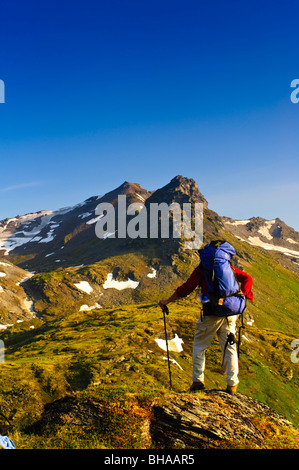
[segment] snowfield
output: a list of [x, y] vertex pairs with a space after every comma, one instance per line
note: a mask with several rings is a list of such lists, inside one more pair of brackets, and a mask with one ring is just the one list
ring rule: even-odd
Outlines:
[[248, 239], [247, 240], [237, 236], [241, 241], [247, 242], [252, 245], [254, 246], [258, 246], [264, 249], [269, 250], [276, 251], [284, 254], [288, 256], [293, 256], [299, 258], [299, 251], [291, 250], [285, 247], [273, 245], [262, 241], [257, 237], [248, 237]]
[[258, 230], [259, 233], [269, 240], [272, 240], [273, 238], [269, 231], [271, 227], [272, 227], [275, 222], [275, 220], [269, 220], [271, 221], [267, 221], [263, 227], [259, 227], [261, 228]]
[[93, 291], [92, 287], [90, 285], [87, 281], [82, 281], [78, 283], [73, 284], [78, 288], [78, 289], [83, 291], [89, 294]]
[[[58, 218], [80, 207], [84, 206], [85, 202], [72, 206], [63, 208], [53, 211], [40, 211], [36, 213], [30, 213], [25, 215], [12, 218], [6, 220], [4, 225], [0, 229], [0, 249], [5, 251], [4, 255], [8, 255], [10, 251], [30, 242], [34, 243], [48, 243], [54, 240], [55, 236], [55, 230], [59, 227], [61, 222], [57, 221]], [[47, 225], [49, 229], [45, 235], [40, 234]], [[82, 218], [88, 216], [86, 212], [81, 215]], [[55, 218], [57, 220], [51, 220]]]
[[[5, 250], [4, 255], [8, 255], [10, 251], [29, 242], [42, 240], [42, 237], [38, 237], [43, 228], [50, 222], [51, 218], [58, 214], [57, 212], [49, 211], [42, 211], [39, 213], [34, 213], [25, 215], [18, 218], [12, 218], [7, 220], [5, 225], [0, 228], [0, 250]], [[39, 221], [38, 225], [29, 230], [30, 224], [34, 221]], [[19, 230], [12, 232], [16, 224]]]
[[139, 282], [129, 279], [126, 281], [118, 281], [113, 279], [113, 274], [109, 273], [105, 282], [103, 285], [103, 288], [106, 289], [110, 288], [114, 288], [118, 290], [122, 290], [128, 288], [130, 288], [135, 289], [139, 284]]
[[[260, 247], [266, 250], [276, 251], [284, 254], [287, 256], [293, 256], [299, 259], [299, 251], [293, 250], [289, 248], [277, 245], [270, 243], [275, 238], [271, 235], [270, 230], [271, 228], [276, 221], [274, 218], [273, 220], [266, 221], [262, 226], [260, 226], [257, 232], [263, 237], [270, 242], [265, 242], [258, 236], [250, 236], [249, 235], [247, 239], [235, 234], [237, 238], [254, 246]], [[235, 226], [246, 225], [251, 221], [247, 219], [246, 220], [226, 221], [225, 223]], [[299, 243], [290, 238], [285, 239], [288, 243], [295, 244], [299, 246]]]

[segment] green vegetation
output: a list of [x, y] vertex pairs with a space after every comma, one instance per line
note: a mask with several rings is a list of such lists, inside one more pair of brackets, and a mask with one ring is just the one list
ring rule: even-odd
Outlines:
[[[14, 425], [11, 437], [19, 448], [138, 448], [145, 445], [138, 421], [149, 413], [151, 400], [155, 397], [167, 398], [170, 392], [166, 353], [159, 348], [155, 339], [164, 337], [163, 316], [157, 302], [171, 294], [176, 286], [186, 279], [198, 261], [194, 253], [177, 253], [165, 262], [152, 251], [150, 259], [142, 250], [116, 256], [79, 268], [67, 268], [34, 276], [27, 282], [27, 287], [36, 299], [35, 308], [42, 316], [42, 320], [37, 319], [17, 324], [1, 333], [0, 337], [5, 343], [5, 363], [0, 364], [0, 409]], [[245, 324], [241, 346], [239, 391], [265, 403], [297, 426], [299, 422], [298, 365], [291, 362], [291, 340], [299, 338], [298, 325], [298, 307], [299, 287], [297, 275], [281, 266], [265, 252], [235, 239], [231, 239], [237, 251], [236, 263], [254, 277], [254, 302], [248, 302], [247, 315], [255, 320], [252, 326]], [[202, 311], [195, 291], [186, 299], [181, 299], [170, 306], [170, 314], [167, 318], [169, 338], [177, 335], [184, 340], [182, 353], [169, 353], [177, 363], [171, 363], [173, 388], [175, 393], [186, 391], [191, 384], [192, 352], [194, 325]], [[85, 416], [86, 402], [100, 413], [104, 406], [105, 412], [101, 421], [92, 425], [79, 426], [66, 412], [58, 421], [52, 417], [45, 426], [41, 420], [48, 403], [74, 396], [80, 413]], [[206, 353], [206, 384], [208, 388], [224, 389], [225, 385], [218, 342], [216, 338]], [[127, 292], [110, 290], [102, 295], [99, 289], [111, 271], [118, 280], [134, 279], [139, 281], [139, 288]], [[295, 448], [295, 437], [289, 434], [281, 435], [268, 423], [257, 421], [257, 429], [267, 426], [273, 430], [269, 443], [270, 447], [287, 447], [287, 439]], [[73, 284], [83, 280], [88, 281], [94, 288], [93, 296], [80, 291]], [[84, 303], [91, 305], [98, 301], [104, 308], [80, 312], [80, 306]], [[151, 266], [157, 269], [157, 278], [147, 278]], [[105, 302], [114, 304], [114, 308], [105, 308]], [[228, 241], [234, 236], [227, 234]]]
[[[153, 397], [166, 396], [169, 392], [169, 381], [167, 363], [163, 358], [166, 354], [158, 346], [154, 338], [164, 338], [163, 316], [156, 304], [123, 306], [112, 309], [100, 309], [88, 312], [73, 313], [46, 323], [37, 320], [16, 325], [1, 335], [6, 347], [5, 363], [0, 366], [0, 408], [15, 425], [12, 437], [19, 448], [58, 447], [71, 448], [119, 447], [138, 448], [143, 442], [137, 428], [138, 417], [146, 408], [137, 406], [139, 402], [149, 403]], [[240, 363], [240, 392], [257, 398], [298, 425], [298, 372], [290, 360], [290, 343], [294, 336], [248, 326], [244, 332], [249, 341], [242, 340]], [[171, 363], [173, 387], [177, 393], [187, 390], [191, 382], [193, 330], [200, 310], [198, 305], [183, 299], [170, 307], [170, 315], [167, 319], [169, 338], [177, 334], [184, 340], [183, 353], [170, 353], [180, 366]], [[46, 404], [67, 396], [75, 396], [78, 401], [86, 400], [106, 403], [104, 420], [95, 428], [83, 429], [68, 422], [50, 422], [40, 430], [37, 425]], [[220, 354], [216, 339], [208, 350], [206, 380], [208, 388], [224, 388]], [[129, 428], [130, 432], [119, 432]]]
[[[79, 310], [82, 304], [99, 303], [103, 306], [137, 303], [149, 301], [158, 301], [161, 295], [170, 294], [175, 287], [190, 273], [190, 259], [176, 256], [172, 264], [177, 273], [173, 273], [173, 268], [167, 265], [161, 265], [155, 257], [149, 259], [145, 254], [133, 252], [112, 256], [93, 264], [80, 267], [61, 268], [55, 271], [37, 274], [27, 281], [26, 289], [35, 300], [34, 308], [46, 321]], [[109, 290], [102, 292], [101, 287], [107, 278], [107, 273], [113, 273], [113, 279], [120, 281], [132, 280], [140, 282], [138, 288], [133, 290], [129, 289], [122, 291]], [[75, 283], [79, 283], [82, 281], [88, 282], [93, 288], [92, 294], [87, 294], [75, 287]], [[148, 278], [147, 274], [151, 273], [151, 267], [159, 268], [159, 278]]]

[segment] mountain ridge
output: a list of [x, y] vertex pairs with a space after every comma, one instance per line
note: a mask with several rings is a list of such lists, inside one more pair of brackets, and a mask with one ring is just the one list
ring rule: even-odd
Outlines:
[[[285, 267], [299, 274], [299, 233], [278, 218], [271, 221], [258, 217], [254, 217], [245, 221], [240, 221], [219, 215], [208, 207], [208, 203], [203, 195], [199, 191], [197, 183], [191, 178], [186, 178], [178, 175], [163, 187], [153, 191], [148, 191], [136, 183], [130, 183], [126, 181], [103, 196], [92, 196], [84, 201], [73, 206], [52, 211], [41, 211], [11, 218], [0, 221], [0, 256], [4, 257], [21, 267], [31, 271], [41, 272], [54, 270], [61, 266], [76, 265], [96, 262], [109, 244], [109, 253], [111, 242], [97, 239], [94, 228], [97, 220], [95, 209], [100, 202], [108, 202], [116, 206], [118, 195], [125, 195], [127, 199], [127, 207], [132, 203], [140, 203], [140, 209], [144, 206], [148, 208], [151, 203], [163, 203], [170, 204], [175, 201], [181, 204], [199, 202], [203, 203], [204, 211], [204, 241], [208, 238], [207, 233], [212, 237], [222, 236], [226, 230], [241, 240], [256, 246], [270, 251], [278, 256]], [[118, 245], [117, 250], [122, 250], [129, 245], [138, 244], [145, 245], [144, 241], [113, 241], [114, 245]], [[148, 245], [154, 241], [147, 240]]]
[[[103, 307], [147, 301], [164, 293], [169, 293], [185, 280], [199, 261], [197, 250], [185, 250], [183, 240], [172, 238], [171, 231], [172, 218], [169, 216], [170, 234], [169, 239], [115, 238], [109, 236], [101, 240], [96, 237], [95, 226], [99, 218], [94, 211], [100, 202], [108, 202], [117, 209], [118, 195], [126, 195], [126, 209], [134, 202], [140, 213], [149, 209], [149, 205], [164, 202], [169, 206], [175, 201], [182, 205], [188, 202], [192, 205], [197, 202], [202, 203], [204, 208], [203, 227], [203, 243], [207, 242], [214, 238], [225, 238], [237, 247], [237, 254], [234, 258], [234, 264], [242, 269], [243, 265], [250, 270], [250, 245], [258, 252], [264, 253], [280, 265], [298, 275], [299, 271], [299, 253], [296, 248], [299, 243], [299, 234], [279, 219], [268, 221], [259, 217], [238, 221], [226, 217], [222, 217], [208, 207], [208, 203], [199, 190], [197, 183], [191, 178], [186, 178], [178, 175], [163, 187], [155, 191], [148, 191], [137, 184], [126, 181], [118, 187], [102, 196], [93, 196], [74, 206], [60, 209], [56, 211], [40, 211], [36, 214], [28, 214], [0, 222], [0, 248], [6, 248], [8, 252], [2, 251], [3, 259], [30, 273], [30, 278], [22, 284], [22, 288], [34, 306], [32, 313], [45, 318], [82, 308]], [[22, 302], [16, 298], [14, 304]], [[151, 278], [151, 272], [156, 273]], [[85, 290], [78, 287], [85, 286]], [[15, 243], [20, 245], [14, 248]]]

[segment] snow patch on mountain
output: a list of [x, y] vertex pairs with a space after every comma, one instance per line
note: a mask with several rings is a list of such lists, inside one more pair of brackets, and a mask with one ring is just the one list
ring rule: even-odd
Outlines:
[[292, 244], [296, 244], [299, 245], [299, 243], [290, 238], [287, 238], [286, 241]]
[[94, 218], [93, 218], [86, 222], [87, 226], [88, 225], [94, 224], [103, 217], [103, 214], [102, 214], [98, 216]]
[[[82, 207], [87, 203], [85, 201], [74, 206], [62, 208], [54, 211], [40, 211], [36, 213], [30, 213], [25, 215], [12, 218], [0, 222], [0, 250], [3, 250], [6, 257], [9, 253], [19, 247], [28, 243], [38, 243], [42, 244], [52, 242], [55, 238], [55, 230], [60, 226], [63, 221], [63, 217], [70, 212]], [[77, 217], [86, 217], [92, 214], [83, 209], [83, 213]], [[90, 221], [89, 223], [95, 223]]]
[[144, 202], [145, 200], [145, 198], [139, 194], [137, 192], [136, 194], [137, 198]]
[[78, 217], [82, 219], [89, 217], [92, 215], [92, 212], [86, 212], [82, 214], [78, 214], [80, 215]]
[[102, 308], [100, 304], [96, 303], [95, 305], [91, 306], [89, 306], [85, 304], [80, 307], [80, 311], [89, 311], [95, 309]]
[[152, 273], [148, 273], [147, 276], [147, 277], [151, 278], [155, 278], [157, 273], [157, 272], [154, 268], [150, 268], [152, 269]]
[[82, 281], [78, 283], [73, 284], [78, 288], [78, 289], [83, 291], [89, 294], [93, 291], [92, 287], [90, 285], [87, 281]]
[[269, 240], [272, 240], [273, 238], [269, 231], [275, 222], [275, 218], [274, 220], [267, 221], [263, 226], [259, 228], [258, 232], [262, 235]]
[[[293, 230], [286, 226], [283, 222], [278, 219], [267, 220], [259, 218], [255, 218], [243, 220], [234, 220], [225, 218], [224, 223], [228, 229], [239, 239], [252, 245], [270, 251], [278, 252], [288, 257], [299, 258], [299, 251], [295, 245], [299, 245], [299, 243], [290, 236]], [[295, 263], [295, 259], [291, 260]]]
[[118, 281], [114, 279], [113, 278], [113, 273], [109, 273], [105, 282], [103, 285], [103, 288], [106, 289], [110, 288], [114, 288], [118, 290], [122, 290], [128, 288], [130, 288], [135, 289], [139, 284], [139, 282], [129, 279], [129, 277], [127, 281]]
[[103, 239], [105, 239], [115, 235], [116, 232], [106, 232], [103, 237]]
[[[169, 362], [170, 361], [175, 364], [182, 370], [184, 369], [180, 366], [180, 365], [175, 359], [171, 358], [169, 358]], [[168, 357], [163, 357], [163, 360], [167, 360], [168, 362]]]
[[3, 325], [5, 324], [0, 324], [0, 330], [5, 330], [10, 327], [14, 325], [12, 324], [7, 324]]
[[33, 273], [29, 273], [31, 274], [27, 277], [26, 277], [20, 281], [15, 284], [18, 286], [20, 286], [34, 275]]
[[[168, 349], [169, 351], [178, 352], [182, 352], [183, 350], [182, 344], [184, 343], [182, 339], [176, 334], [175, 333], [175, 337], [172, 339], [168, 341]], [[167, 351], [167, 347], [166, 342], [164, 339], [160, 339], [158, 338], [154, 340], [162, 350]]]
[[251, 222], [249, 221], [251, 220], [248, 219], [244, 220], [239, 220], [231, 221], [227, 221], [225, 222], [235, 226], [242, 225], [246, 225]]
[[254, 246], [258, 246], [264, 249], [269, 250], [276, 251], [284, 254], [290, 256], [299, 257], [299, 251], [291, 250], [285, 247], [275, 245], [263, 242], [259, 237], [248, 237], [248, 239], [247, 240], [237, 236], [241, 241], [247, 242], [252, 245]]
[[26, 309], [35, 316], [36, 313], [34, 309], [34, 302], [30, 299], [28, 298], [24, 300], [24, 304]]
[[49, 221], [50, 229], [46, 236], [38, 241], [38, 243], [49, 243], [49, 242], [54, 240], [55, 236], [54, 233], [56, 228], [57, 228], [61, 225], [58, 223], [53, 222]]
[[0, 227], [0, 250], [5, 250], [4, 255], [8, 255], [10, 251], [31, 241], [34, 241], [34, 238], [38, 236], [44, 227], [48, 224], [55, 213], [52, 211], [42, 211], [39, 213], [31, 213], [15, 218], [7, 219], [2, 227]]

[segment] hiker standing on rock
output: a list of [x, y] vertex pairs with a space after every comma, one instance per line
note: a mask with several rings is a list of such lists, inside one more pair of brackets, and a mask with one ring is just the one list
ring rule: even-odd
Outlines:
[[205, 352], [217, 332], [222, 354], [222, 363], [226, 378], [227, 386], [226, 391], [232, 394], [236, 392], [239, 381], [238, 376], [239, 369], [238, 364], [238, 356], [235, 337], [236, 329], [236, 322], [239, 314], [243, 314], [246, 309], [246, 299], [253, 301], [252, 284], [252, 277], [235, 267], [231, 266], [230, 261], [231, 257], [235, 255], [235, 249], [226, 241], [217, 240], [210, 243], [199, 251], [201, 262], [194, 270], [186, 282], [177, 288], [171, 297], [158, 301], [162, 309], [168, 304], [180, 298], [188, 296], [196, 287], [200, 287], [203, 312], [195, 327], [193, 347], [193, 383], [188, 391], [204, 390]]

